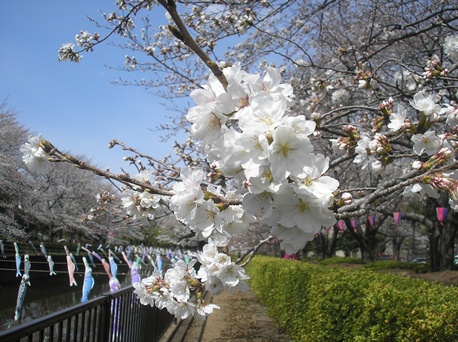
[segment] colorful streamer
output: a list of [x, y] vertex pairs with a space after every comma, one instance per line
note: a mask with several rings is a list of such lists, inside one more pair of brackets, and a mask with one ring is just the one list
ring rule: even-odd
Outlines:
[[88, 297], [95, 283], [94, 279], [92, 275], [92, 269], [89, 265], [88, 260], [84, 257], [82, 257], [85, 268], [85, 272], [84, 281], [83, 285], [81, 302], [83, 303], [87, 301], [88, 301]]
[[400, 212], [393, 212], [394, 220], [396, 225], [399, 225], [400, 223], [400, 221], [402, 217], [402, 213]]
[[19, 287], [16, 304], [14, 320], [16, 321], [19, 319], [22, 307], [25, 297], [27, 289], [27, 278], [25, 274], [22, 277]]
[[65, 245], [64, 248], [66, 253], [67, 265], [69, 280], [70, 286], [77, 286], [77, 283], [74, 277], [75, 268], [75, 264], [73, 262], [69, 251], [67, 247]]
[[344, 227], [343, 229], [344, 225], [344, 221], [340, 220], [342, 221], [338, 221], [338, 225], [340, 230], [342, 231], [340, 232], [344, 232]]
[[354, 219], [351, 220], [351, 224], [354, 229], [354, 233], [358, 232], [357, 231], [358, 224], [358, 220], [354, 218]]
[[14, 242], [15, 253], [16, 267], [16, 277], [21, 277], [22, 275], [21, 270], [20, 272], [21, 260], [19, 252], [19, 248], [17, 242]]
[[7, 258], [7, 257], [4, 252], [4, 245], [3, 240], [0, 240], [0, 247], [2, 256], [4, 259]]
[[445, 218], [445, 217], [447, 213], [448, 209], [444, 207], [437, 207], [436, 209], [437, 217], [439, 221], [443, 226]]
[[40, 255], [39, 254], [36, 248], [35, 247], [35, 246], [31, 240], [29, 242], [34, 251], [35, 251], [36, 255]]
[[43, 242], [40, 243], [40, 248], [45, 258], [47, 259], [48, 255], [45, 247]]
[[375, 226], [375, 224], [376, 216], [372, 214], [373, 215], [369, 215], [368, 217], [368, 220], [371, 226]]

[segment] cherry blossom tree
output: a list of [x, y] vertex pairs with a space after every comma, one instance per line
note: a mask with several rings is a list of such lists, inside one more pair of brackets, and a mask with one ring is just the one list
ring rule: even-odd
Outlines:
[[30, 185], [23, 178], [20, 172], [24, 167], [19, 149], [21, 144], [27, 141], [27, 130], [17, 122], [14, 110], [8, 107], [8, 104], [5, 100], [0, 106], [0, 213], [1, 235], [7, 237], [17, 237], [24, 236], [24, 232], [22, 231], [15, 215], [21, 203], [21, 200], [26, 197], [30, 189]]
[[[37, 172], [47, 173], [50, 162], [66, 162], [120, 184], [124, 209], [129, 218], [149, 220], [170, 213], [199, 240], [207, 241], [198, 257], [200, 270], [180, 262], [163, 276], [158, 273], [138, 284], [136, 292], [142, 303], [165, 308], [178, 317], [206, 316], [216, 307], [203, 301], [204, 289], [216, 295], [223, 291], [246, 290], [242, 260], [232, 261], [224, 251], [232, 237], [243, 234], [254, 221], [269, 226], [269, 233], [254, 246], [248, 260], [264, 244], [275, 238], [286, 253], [297, 253], [324, 228], [357, 218], [364, 223], [368, 214], [392, 209], [400, 196], [439, 199], [443, 193], [451, 209], [458, 209], [456, 145], [457, 114], [456, 91], [458, 52], [458, 8], [450, 1], [300, 1], [126, 1], [118, 0], [118, 11], [103, 15], [109, 30], [106, 35], [84, 31], [76, 36], [77, 47], [67, 43], [59, 50], [59, 59], [79, 62], [84, 51], [89, 52], [116, 33], [126, 40], [126, 47], [143, 56], [126, 55], [126, 70], [151, 70], [152, 80], [137, 83], [146, 87], [157, 85], [166, 98], [189, 95], [194, 103], [176, 124], [189, 132], [189, 140], [175, 147], [179, 160], [159, 160], [112, 140], [110, 147], [120, 146], [135, 155], [129, 161], [140, 167], [137, 175], [117, 174], [99, 169], [64, 152], [42, 137], [33, 136], [22, 148], [24, 161]], [[168, 23], [153, 30], [149, 14], [164, 9]], [[371, 230], [360, 227], [360, 246]], [[238, 39], [236, 44], [224, 49], [230, 37]]]
[[[114, 225], [112, 215], [109, 220], [105, 219], [89, 220], [88, 216], [97, 208], [97, 193], [111, 188], [103, 183], [103, 179], [77, 169], [68, 164], [49, 164], [46, 174], [32, 173], [24, 176], [28, 178], [30, 183], [34, 190], [22, 203], [23, 213], [25, 220], [23, 224], [28, 233], [29, 237], [50, 240], [65, 239], [69, 242], [86, 241], [95, 239], [106, 238]], [[84, 156], [79, 159], [85, 160]]]
[[[118, 232], [117, 220], [122, 227], [131, 226], [129, 230], [121, 229], [125, 237], [133, 237], [140, 238], [139, 232], [140, 224], [126, 221], [123, 216], [119, 217], [113, 216], [113, 211], [106, 212], [105, 217], [101, 214], [103, 207], [103, 201], [100, 197], [97, 203], [97, 193], [103, 191], [114, 191], [115, 189], [98, 177], [77, 169], [70, 165], [64, 163], [47, 165], [47, 174], [37, 174], [33, 171], [27, 171], [22, 160], [21, 145], [27, 142], [27, 137], [31, 133], [17, 121], [15, 111], [9, 108], [6, 100], [0, 107], [0, 234], [5, 240], [22, 239], [26, 240], [37, 239], [43, 240], [45, 235], [48, 239], [57, 238], [92, 240], [94, 238], [106, 238], [108, 229], [114, 233]], [[96, 211], [98, 215], [97, 219], [89, 220], [87, 216]], [[38, 165], [44, 166], [42, 158], [37, 158]], [[79, 160], [86, 160], [83, 156]], [[35, 168], [33, 163], [30, 167]]]

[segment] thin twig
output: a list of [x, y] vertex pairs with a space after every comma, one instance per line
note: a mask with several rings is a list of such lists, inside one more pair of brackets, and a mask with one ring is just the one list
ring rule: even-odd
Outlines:
[[181, 41], [193, 51], [196, 53], [196, 54], [209, 68], [222, 85], [225, 90], [227, 90], [228, 82], [224, 74], [217, 64], [207, 55], [192, 37], [182, 20], [176, 9], [176, 4], [174, 0], [157, 0], [167, 11], [176, 25], [176, 27], [169, 25], [169, 30], [175, 37]]
[[245, 253], [244, 255], [237, 259], [236, 264], [240, 263], [240, 262], [248, 256], [248, 258], [245, 262], [240, 265], [241, 267], [245, 267], [252, 259], [260, 248], [265, 244], [269, 242], [273, 237], [274, 236], [270, 236], [265, 239], [260, 241], [258, 245], [254, 246], [251, 250]]

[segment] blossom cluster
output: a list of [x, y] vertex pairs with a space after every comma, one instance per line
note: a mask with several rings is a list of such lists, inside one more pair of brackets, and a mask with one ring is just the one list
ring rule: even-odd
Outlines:
[[237, 290], [244, 292], [248, 290], [248, 284], [244, 281], [249, 278], [245, 273], [244, 269], [240, 266], [235, 264], [228, 255], [219, 251], [216, 242], [210, 239], [208, 244], [204, 245], [202, 252], [196, 257], [201, 264], [197, 276], [200, 280], [205, 283], [205, 289], [213, 295], [217, 295], [224, 291], [233, 292]]
[[[329, 165], [329, 159], [320, 154], [315, 154], [309, 137], [314, 131], [316, 124], [302, 116], [293, 116], [291, 110], [294, 100], [291, 84], [282, 84], [280, 70], [269, 67], [264, 78], [257, 74], [250, 74], [242, 70], [238, 63], [223, 69], [228, 85], [226, 90], [216, 77], [211, 74], [207, 85], [192, 92], [191, 96], [197, 105], [188, 110], [187, 118], [192, 124], [191, 130], [193, 138], [201, 141], [200, 148], [214, 168], [225, 175], [238, 181], [239, 192], [223, 194], [221, 189], [209, 186], [207, 190], [218, 198], [224, 197], [219, 206], [208, 202], [200, 189], [200, 175], [191, 181], [184, 174], [185, 184], [174, 187], [176, 194], [171, 200], [178, 214], [177, 218], [194, 229], [201, 223], [210, 223], [211, 227], [199, 229], [204, 237], [210, 236], [214, 226], [223, 235], [228, 224], [226, 217], [234, 217], [232, 206], [227, 206], [224, 199], [231, 196], [242, 199], [243, 206], [237, 209], [246, 212], [272, 227], [272, 234], [281, 241], [281, 247], [288, 253], [295, 253], [303, 248], [323, 226], [330, 226], [336, 222], [333, 213], [329, 208], [333, 202], [333, 193], [339, 185], [338, 180], [325, 175]], [[201, 206], [205, 206], [205, 215], [198, 214]], [[182, 196], [179, 187], [185, 189]], [[248, 214], [235, 214], [243, 217]], [[192, 186], [195, 193], [190, 193]]]
[[[157, 212], [161, 212], [162, 208], [160, 202], [161, 197], [145, 190], [141, 190], [139, 186], [133, 184], [132, 189], [126, 189], [122, 192], [121, 199], [123, 208], [128, 215], [134, 219], [142, 219], [153, 220]], [[153, 171], [145, 169], [133, 177], [134, 180], [147, 184], [151, 184], [152, 172]]]
[[[412, 147], [412, 152], [424, 161], [416, 160], [411, 165], [414, 170], [430, 171], [433, 167], [449, 165], [456, 161], [454, 157], [457, 146], [456, 141], [456, 134], [458, 110], [455, 102], [445, 103], [439, 93], [420, 91], [415, 94], [409, 103], [410, 107], [406, 107], [400, 103], [395, 106], [394, 100], [390, 98], [379, 106], [382, 116], [373, 120], [374, 132], [378, 132], [372, 135], [368, 132], [360, 132], [355, 126], [349, 125], [344, 126], [343, 131], [346, 136], [331, 140], [333, 146], [336, 151], [343, 151], [354, 156], [353, 162], [361, 165], [362, 169], [370, 165], [372, 170], [376, 174], [381, 174], [394, 155], [389, 136], [395, 138], [406, 132]], [[420, 182], [407, 186], [404, 190], [404, 196], [410, 196], [417, 193], [435, 198], [439, 197], [438, 191], [444, 190], [450, 193], [450, 205], [458, 210], [457, 192], [458, 184], [458, 174], [452, 171], [441, 173], [435, 173], [421, 178]], [[453, 133], [438, 133], [436, 127], [438, 123], [447, 124]], [[386, 124], [387, 132], [379, 132]], [[416, 123], [412, 120], [416, 117], [420, 117]]]
[[160, 197], [150, 193], [146, 191], [140, 193], [136, 191], [132, 190], [124, 190], [121, 199], [125, 212], [134, 219], [145, 218], [149, 220], [153, 220], [155, 215], [156, 210], [160, 208]]
[[170, 208], [174, 213], [176, 218], [186, 225], [195, 232], [198, 238], [205, 239], [211, 237], [221, 245], [226, 245], [231, 236], [245, 232], [251, 222], [255, 221], [254, 216], [247, 213], [243, 210], [241, 205], [227, 205], [219, 200], [225, 196], [231, 196], [227, 193], [223, 194], [221, 187], [216, 187], [210, 184], [203, 189], [204, 172], [200, 169], [184, 169], [181, 174], [181, 182], [175, 183], [173, 187], [175, 195], [170, 198]]
[[[214, 295], [219, 294], [223, 290], [234, 291], [238, 289], [244, 291], [249, 289], [245, 281], [248, 277], [240, 266], [235, 265], [227, 255], [218, 251], [217, 245], [211, 239], [208, 244], [204, 246], [202, 253], [188, 263], [181, 260], [177, 261], [174, 267], [167, 270], [163, 278], [158, 272], [134, 285], [134, 291], [142, 304], [166, 309], [177, 318], [185, 319], [190, 315], [202, 318], [212, 313], [214, 309], [220, 309], [217, 305], [204, 301], [205, 291], [209, 291]], [[202, 264], [196, 272], [197, 260]]]
[[30, 136], [27, 143], [23, 144], [20, 148], [21, 153], [23, 154], [22, 158], [24, 162], [31, 171], [36, 172], [40, 174], [44, 174], [48, 172], [49, 168], [48, 155], [41, 146], [42, 142], [41, 134], [37, 136]]

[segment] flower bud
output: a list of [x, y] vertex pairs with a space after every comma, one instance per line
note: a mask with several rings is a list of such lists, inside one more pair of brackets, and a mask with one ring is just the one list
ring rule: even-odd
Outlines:
[[383, 165], [381, 161], [380, 160], [376, 160], [371, 163], [372, 171], [377, 175], [382, 173], [383, 171]]
[[347, 192], [344, 192], [341, 197], [342, 201], [343, 199], [344, 204], [346, 204], [347, 205], [352, 203], [353, 198], [351, 194]]
[[422, 168], [423, 164], [422, 162], [417, 160], [418, 161], [413, 162], [412, 164], [412, 168], [416, 169], [418, 170]]
[[321, 118], [321, 114], [317, 112], [313, 112], [311, 115], [311, 119], [314, 121], [319, 121]]

